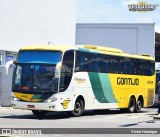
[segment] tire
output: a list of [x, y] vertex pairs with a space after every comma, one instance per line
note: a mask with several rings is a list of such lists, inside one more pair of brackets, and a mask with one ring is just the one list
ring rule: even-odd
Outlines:
[[140, 111], [141, 113], [142, 103], [139, 99], [136, 104], [135, 112], [139, 113]]
[[77, 117], [81, 116], [84, 110], [84, 104], [83, 100], [79, 99], [77, 99], [74, 106], [74, 110], [71, 112], [72, 116]]
[[129, 101], [128, 107], [128, 111], [129, 113], [133, 113], [135, 111], [136, 107], [135, 99], [131, 97]]
[[32, 110], [32, 112], [38, 119], [42, 119], [45, 118], [46, 112], [47, 111], [36, 110]]

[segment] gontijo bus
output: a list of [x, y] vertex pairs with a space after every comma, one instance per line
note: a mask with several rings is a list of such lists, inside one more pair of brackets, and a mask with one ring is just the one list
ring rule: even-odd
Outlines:
[[30, 46], [21, 48], [18, 55], [14, 68], [12, 91], [12, 104], [13, 108], [32, 110], [33, 114], [37, 116], [43, 115], [48, 111], [70, 111], [75, 116], [80, 116], [84, 110], [94, 110], [113, 109], [117, 108], [121, 110], [127, 110], [130, 112], [140, 112], [142, 107], [152, 106], [154, 102], [155, 90], [155, 62], [153, 58], [147, 55], [132, 55], [124, 53], [119, 49], [97, 46], [88, 45], [78, 46], [63, 46], [48, 45], [44, 46]]

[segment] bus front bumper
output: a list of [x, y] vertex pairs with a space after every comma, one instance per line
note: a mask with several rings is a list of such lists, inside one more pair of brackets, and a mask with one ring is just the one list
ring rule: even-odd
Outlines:
[[38, 110], [53, 111], [64, 111], [62, 108], [62, 106], [59, 106], [55, 103], [57, 102], [49, 102], [51, 103], [43, 102], [29, 102], [15, 101], [12, 100], [12, 106], [14, 109], [18, 109], [31, 110]]

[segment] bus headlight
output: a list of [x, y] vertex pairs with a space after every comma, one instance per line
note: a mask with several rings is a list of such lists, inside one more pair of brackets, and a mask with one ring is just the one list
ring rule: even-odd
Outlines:
[[56, 98], [49, 98], [46, 100], [43, 101], [47, 103], [54, 102], [58, 99]]
[[17, 97], [12, 96], [12, 100], [17, 101], [21, 100], [17, 98], [15, 98]]

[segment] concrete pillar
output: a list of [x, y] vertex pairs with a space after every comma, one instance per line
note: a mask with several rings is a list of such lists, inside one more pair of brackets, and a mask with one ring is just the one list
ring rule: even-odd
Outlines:
[[0, 66], [0, 106], [6, 107], [11, 106], [11, 94], [12, 90], [11, 89], [12, 85], [12, 81], [13, 67], [10, 67], [8, 73], [8, 75], [6, 75], [6, 73], [5, 66]]

